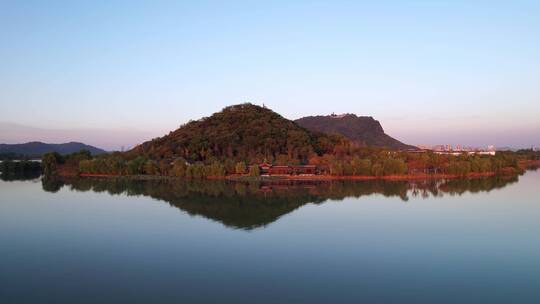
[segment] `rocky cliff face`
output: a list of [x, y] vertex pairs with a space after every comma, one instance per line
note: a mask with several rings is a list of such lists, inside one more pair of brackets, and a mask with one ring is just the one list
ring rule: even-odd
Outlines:
[[403, 150], [408, 149], [415, 149], [415, 147], [403, 143], [393, 138], [385, 133], [383, 128], [379, 122], [372, 117], [362, 116], [358, 116], [354, 114], [342, 114], [344, 115], [312, 116], [302, 118], [295, 121], [299, 125], [311, 131], [342, 135], [354, 142], [362, 145], [380, 147]]

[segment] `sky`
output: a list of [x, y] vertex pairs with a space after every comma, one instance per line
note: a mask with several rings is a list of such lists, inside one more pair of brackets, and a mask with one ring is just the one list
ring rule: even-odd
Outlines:
[[389, 135], [410, 144], [458, 144], [478, 146], [489, 145], [519, 147], [540, 146], [540, 1], [530, 1], [187, 1], [20, 1], [0, 0], [0, 142], [24, 142], [30, 139], [55, 142], [82, 141], [112, 150], [128, 147], [168, 132], [189, 121], [210, 115], [228, 105], [246, 102], [264, 105], [288, 118], [337, 113], [350, 113], [377, 118]]

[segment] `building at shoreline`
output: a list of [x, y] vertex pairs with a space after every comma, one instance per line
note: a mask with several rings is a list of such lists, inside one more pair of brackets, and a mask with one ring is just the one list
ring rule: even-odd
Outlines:
[[261, 175], [314, 175], [318, 173], [317, 166], [313, 165], [274, 165], [266, 163], [262, 163], [257, 165], [252, 166], [258, 166]]

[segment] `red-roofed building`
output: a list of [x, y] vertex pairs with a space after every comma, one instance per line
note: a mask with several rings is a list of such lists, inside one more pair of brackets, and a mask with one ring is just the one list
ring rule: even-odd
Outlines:
[[263, 163], [258, 165], [260, 170], [261, 175], [312, 175], [317, 174], [317, 167], [313, 165], [298, 165], [294, 166], [284, 165], [272, 165], [267, 163]]

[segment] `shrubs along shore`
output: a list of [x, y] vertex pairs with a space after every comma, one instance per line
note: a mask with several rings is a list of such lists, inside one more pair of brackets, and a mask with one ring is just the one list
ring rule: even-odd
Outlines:
[[[464, 155], [440, 155], [429, 152], [421, 153], [398, 152], [366, 148], [363, 154], [338, 156], [334, 155], [313, 156], [305, 163], [317, 167], [315, 175], [296, 175], [266, 176], [262, 178], [308, 180], [341, 179], [397, 179], [442, 178], [485, 176], [500, 174], [516, 174], [522, 172], [527, 164], [538, 162], [540, 157], [539, 153], [531, 151], [509, 152], [501, 152], [494, 156]], [[229, 159], [218, 161], [189, 163], [183, 158], [155, 160], [140, 156], [129, 159], [122, 152], [94, 157], [86, 150], [64, 156], [54, 153], [45, 154], [42, 160], [43, 173], [47, 175], [54, 174], [69, 176], [128, 176], [133, 178], [150, 177], [172, 177], [188, 179], [219, 179], [248, 180], [258, 179], [261, 175], [258, 159], [251, 162]], [[299, 162], [289, 163], [274, 159], [272, 163], [280, 165], [299, 165]], [[269, 162], [266, 158], [261, 163]]]

